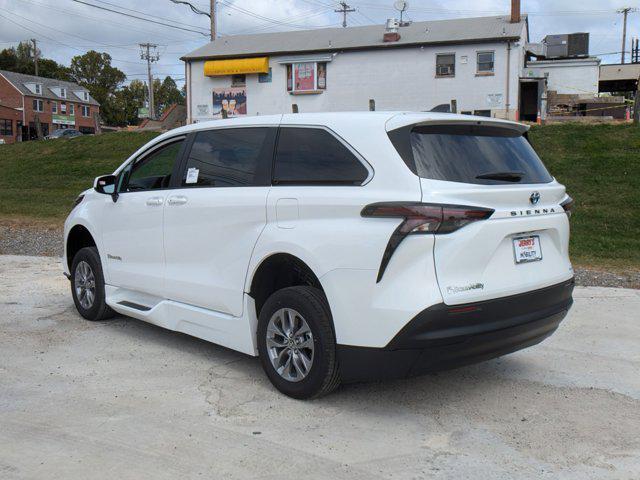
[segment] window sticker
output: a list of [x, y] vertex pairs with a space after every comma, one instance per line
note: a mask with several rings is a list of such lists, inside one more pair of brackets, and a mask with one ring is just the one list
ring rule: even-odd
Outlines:
[[187, 174], [185, 183], [188, 184], [193, 184], [197, 183], [199, 174], [199, 169], [194, 167], [192, 167], [187, 170]]

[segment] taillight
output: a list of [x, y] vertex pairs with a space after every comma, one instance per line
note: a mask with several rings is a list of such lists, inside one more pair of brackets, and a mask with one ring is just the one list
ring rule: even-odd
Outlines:
[[403, 218], [403, 222], [397, 227], [390, 238], [384, 253], [376, 282], [380, 282], [392, 255], [404, 238], [409, 234], [418, 233], [449, 234], [475, 221], [487, 219], [493, 214], [494, 210], [480, 207], [453, 205], [430, 204], [415, 202], [385, 202], [367, 205], [361, 212], [361, 216], [377, 218]]
[[564, 210], [569, 218], [571, 217], [573, 206], [574, 208], [574, 199], [567, 195], [567, 199], [562, 202], [561, 205]]

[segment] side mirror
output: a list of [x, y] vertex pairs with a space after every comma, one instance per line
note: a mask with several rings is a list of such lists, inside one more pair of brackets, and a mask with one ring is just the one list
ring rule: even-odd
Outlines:
[[118, 197], [116, 190], [117, 176], [110, 174], [112, 175], [106, 175], [96, 178], [94, 182], [94, 188], [96, 192], [103, 194], [111, 195], [114, 202], [116, 202]]

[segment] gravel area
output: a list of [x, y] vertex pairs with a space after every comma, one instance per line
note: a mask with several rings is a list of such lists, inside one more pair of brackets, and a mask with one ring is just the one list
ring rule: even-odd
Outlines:
[[0, 254], [39, 256], [62, 256], [63, 252], [63, 231], [62, 227], [58, 227], [41, 225], [31, 225], [20, 223], [0, 223]]
[[[20, 223], [0, 223], [0, 254], [40, 256], [61, 256], [63, 252], [63, 228], [53, 226], [31, 225]], [[575, 268], [576, 284], [583, 286], [593, 286], [640, 289], [640, 270], [630, 270], [622, 272], [614, 272], [588, 268]]]
[[574, 289], [575, 304], [555, 334], [539, 345], [493, 360], [455, 370], [399, 381], [345, 385], [328, 397], [302, 402], [280, 395], [264, 376], [258, 359], [140, 321], [119, 316], [109, 321], [87, 322], [77, 314], [57, 258], [0, 255], [0, 480], [98, 480], [181, 479], [270, 480], [290, 478], [346, 480], [639, 480], [640, 465], [640, 351], [640, 290], [582, 287]]

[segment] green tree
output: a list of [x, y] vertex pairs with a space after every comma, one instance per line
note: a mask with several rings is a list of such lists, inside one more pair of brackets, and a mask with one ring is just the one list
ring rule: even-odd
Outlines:
[[100, 53], [92, 50], [84, 54], [73, 57], [71, 63], [70, 74], [74, 81], [87, 88], [92, 96], [101, 104], [106, 103], [108, 98], [115, 93], [118, 86], [126, 80], [126, 75], [121, 71], [111, 65], [111, 56], [107, 53]]
[[[33, 43], [24, 41], [19, 43], [15, 49], [16, 55], [16, 66], [18, 73], [35, 74], [35, 68], [34, 59], [35, 53]], [[38, 48], [38, 56], [41, 57], [41, 52]]]
[[0, 51], [0, 70], [17, 71], [17, 59], [16, 52], [15, 48], [7, 48]]
[[147, 92], [146, 85], [139, 80], [133, 80], [130, 84], [119, 89], [108, 97], [101, 109], [101, 116], [107, 125], [116, 126], [121, 126], [134, 125], [139, 123], [138, 114], [138, 108], [143, 107]]
[[[5, 70], [32, 75], [35, 74], [35, 69], [33, 55], [33, 45], [28, 42], [22, 42], [16, 47], [8, 48], [0, 51], [0, 69]], [[69, 68], [54, 61], [55, 60], [44, 58], [39, 58], [38, 63], [38, 75], [47, 78], [53, 78], [61, 80], [70, 80]]]
[[185, 101], [181, 91], [178, 88], [175, 82], [170, 76], [166, 76], [162, 82], [158, 79], [154, 80], [154, 101], [158, 113], [162, 113], [164, 109], [173, 104], [183, 105]]

